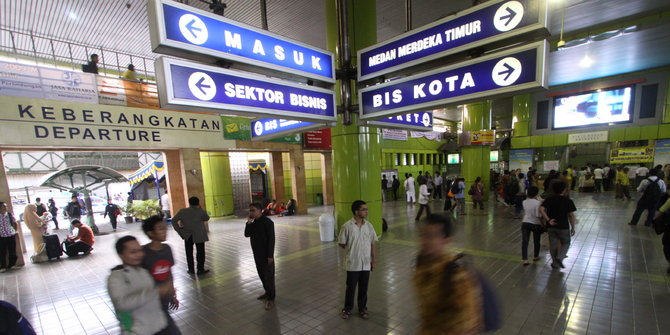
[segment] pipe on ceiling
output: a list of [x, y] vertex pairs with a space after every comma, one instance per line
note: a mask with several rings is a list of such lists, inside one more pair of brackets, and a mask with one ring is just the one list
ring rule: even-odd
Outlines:
[[349, 76], [350, 71], [351, 57], [349, 44], [348, 15], [348, 0], [337, 0], [336, 3], [337, 23], [338, 35], [338, 58], [342, 75], [341, 77], [340, 90], [341, 98], [344, 106], [343, 125], [350, 125], [352, 122], [350, 111], [351, 105], [351, 80]]

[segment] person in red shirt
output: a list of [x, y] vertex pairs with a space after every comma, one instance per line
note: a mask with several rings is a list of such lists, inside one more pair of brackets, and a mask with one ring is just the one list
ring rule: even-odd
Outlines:
[[83, 253], [86, 255], [90, 253], [95, 242], [94, 237], [93, 231], [89, 226], [82, 224], [80, 220], [76, 219], [71, 222], [73, 227], [78, 229], [78, 234], [75, 236], [68, 236], [66, 242], [66, 248], [65, 252], [69, 257], [73, 257], [79, 255], [79, 253]]

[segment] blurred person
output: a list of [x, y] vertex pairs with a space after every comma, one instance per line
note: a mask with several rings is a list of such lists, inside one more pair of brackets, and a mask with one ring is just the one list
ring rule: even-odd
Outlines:
[[368, 208], [366, 203], [361, 200], [357, 200], [352, 203], [351, 209], [354, 217], [348, 221], [342, 226], [337, 240], [339, 246], [345, 250], [344, 267], [347, 272], [345, 302], [344, 307], [340, 315], [341, 319], [348, 319], [354, 306], [354, 296], [358, 286], [358, 295], [357, 299], [359, 314], [363, 319], [369, 319], [369, 314], [367, 308], [367, 295], [370, 273], [375, 268], [376, 256], [375, 244], [378, 239], [375, 231], [371, 223], [365, 219], [368, 217]]
[[427, 170], [425, 173], [425, 175], [426, 185], [427, 189], [430, 194], [433, 194], [434, 184], [433, 178]]
[[98, 67], [97, 65], [99, 61], [99, 58], [97, 54], [91, 54], [90, 57], [90, 61], [86, 64], [82, 65], [82, 71], [86, 73], [90, 73], [97, 74], [99, 73]]
[[[514, 196], [515, 211], [514, 214], [515, 214], [514, 219], [521, 219], [521, 213], [523, 209], [523, 200], [525, 200], [526, 188], [526, 182], [525, 177], [523, 173], [518, 173], [517, 178], [517, 185], [516, 192]], [[554, 173], [554, 178], [556, 178], [555, 175]]]
[[499, 307], [491, 288], [483, 277], [467, 263], [462, 261], [463, 255], [450, 253], [447, 248], [453, 242], [453, 225], [451, 217], [437, 214], [432, 214], [421, 225], [420, 249], [416, 262], [416, 268], [413, 278], [414, 285], [418, 302], [420, 322], [418, 334], [423, 335], [448, 334], [446, 335], [478, 334], [485, 331], [492, 331], [500, 328]]
[[631, 220], [628, 224], [633, 226], [637, 224], [643, 212], [647, 209], [647, 217], [645, 221], [645, 226], [652, 226], [652, 221], [662, 195], [667, 191], [665, 183], [657, 176], [658, 171], [656, 169], [652, 169], [649, 173], [649, 177], [642, 180], [638, 186], [637, 191], [642, 194], [637, 203], [636, 209]]
[[182, 334], [169, 313], [169, 310], [178, 310], [179, 304], [174, 286], [172, 272], [171, 270], [175, 263], [171, 248], [165, 241], [167, 237], [167, 225], [161, 216], [155, 215], [143, 221], [142, 225], [142, 229], [146, 235], [150, 238], [151, 242], [142, 246], [144, 256], [142, 260], [142, 267], [150, 272], [157, 286], [164, 285], [172, 285], [172, 291], [168, 290], [165, 295], [160, 296], [162, 309], [166, 317], [168, 325], [164, 334], [177, 335]]
[[407, 203], [412, 204], [416, 202], [415, 198], [416, 194], [415, 190], [414, 179], [411, 173], [409, 173], [404, 183], [404, 187], [406, 191]]
[[574, 172], [575, 172], [572, 165], [568, 165], [567, 172], [568, 188], [571, 190], [575, 189], [574, 188], [575, 181], [574, 176]]
[[104, 212], [103, 217], [104, 218], [108, 215], [114, 232], [117, 228], [117, 215], [121, 215], [121, 211], [117, 204], [113, 204], [113, 203], [111, 199], [109, 199]]
[[52, 219], [55, 225], [55, 230], [59, 230], [59, 224], [57, 219], [58, 213], [58, 207], [57, 207], [53, 198], [48, 199], [48, 210], [51, 215], [52, 215]]
[[258, 274], [265, 292], [256, 299], [261, 300], [265, 300], [265, 310], [273, 309], [276, 294], [275, 285], [275, 267], [274, 263], [275, 233], [273, 221], [263, 214], [261, 205], [258, 203], [252, 203], [249, 207], [249, 216], [245, 227], [244, 236], [250, 238], [250, 242], [255, 263]]
[[129, 64], [127, 67], [127, 70], [122, 73], [121, 78], [132, 81], [137, 81], [137, 75], [135, 71], [135, 68], [133, 64]]
[[6, 301], [0, 300], [0, 334], [15, 335], [32, 335], [37, 334], [30, 323], [14, 305]]
[[620, 165], [617, 169], [615, 184], [615, 199], [619, 198], [623, 200], [624, 196], [629, 200], [631, 200], [630, 192], [629, 191], [630, 180], [628, 176], [629, 167], [622, 168]]
[[285, 210], [286, 212], [286, 206], [284, 202], [281, 202], [277, 207], [277, 214], [278, 212], [279, 216], [282, 216], [282, 214]]
[[166, 334], [165, 330], [168, 325], [168, 321], [161, 307], [160, 297], [174, 295], [174, 288], [169, 280], [157, 286], [149, 272], [141, 266], [145, 255], [135, 236], [125, 236], [116, 241], [115, 248], [123, 263], [112, 269], [107, 281], [107, 289], [115, 310], [117, 318], [120, 322], [121, 334]]
[[[40, 257], [35, 260], [40, 261], [45, 260], [46, 254], [43, 246], [44, 242], [42, 237], [43, 233], [42, 227], [44, 224], [40, 216], [37, 215], [36, 208], [35, 204], [27, 204], [24, 210], [23, 220], [30, 231], [32, 237], [34, 249], [34, 256]], [[44, 257], [40, 256], [44, 253]]]
[[476, 212], [478, 205], [480, 210], [485, 214], [484, 206], [483, 202], [484, 190], [485, 186], [481, 183], [481, 177], [477, 177], [475, 181], [471, 187], [469, 193], [473, 202], [473, 214], [476, 214]]
[[426, 210], [428, 216], [431, 214], [431, 210], [429, 206], [429, 199], [431, 194], [427, 187], [427, 183], [428, 177], [420, 181], [418, 202], [420, 207], [415, 218], [415, 222], [419, 220], [424, 210]]
[[71, 200], [65, 208], [65, 211], [70, 221], [75, 220], [80, 220], [82, 215], [82, 209], [81, 205], [77, 196], [72, 196]]
[[600, 168], [599, 164], [593, 171], [593, 173], [595, 181], [595, 193], [601, 193], [603, 189], [602, 190], [604, 175], [604, 170]]
[[437, 170], [433, 181], [435, 186], [434, 189], [435, 199], [442, 199], [442, 198], [443, 178], [440, 173]]
[[281, 211], [279, 216], [291, 216], [295, 215], [296, 211], [296, 200], [294, 199], [289, 199], [288, 204], [287, 202], [286, 208], [282, 211]]
[[262, 210], [264, 215], [269, 216], [275, 214], [277, 211], [277, 203], [275, 199], [274, 199], [269, 203], [268, 203], [266, 207]]
[[[670, 227], [667, 221], [665, 223], [665, 230], [662, 237], [663, 252], [667, 262], [670, 263]], [[661, 205], [661, 206], [656, 213], [654, 219], [659, 219], [662, 215], [670, 210], [670, 197], [665, 203]], [[670, 274], [670, 265], [666, 271], [669, 276]]]
[[7, 204], [4, 202], [0, 202], [0, 273], [7, 271], [16, 265], [18, 259], [16, 247], [17, 223], [12, 214], [8, 212]]
[[391, 185], [393, 193], [394, 199], [394, 200], [398, 200], [398, 192], [400, 185], [400, 183], [396, 175], [393, 175], [392, 185]]
[[525, 266], [530, 264], [528, 260], [528, 246], [531, 232], [533, 234], [534, 254], [533, 261], [539, 261], [540, 243], [541, 236], [544, 227], [541, 221], [542, 215], [540, 212], [540, 207], [542, 203], [538, 198], [539, 192], [539, 188], [535, 186], [531, 186], [528, 190], [527, 197], [523, 202], [524, 215], [521, 228], [522, 234], [522, 255], [523, 265]]
[[548, 233], [550, 245], [550, 251], [552, 259], [551, 268], [565, 268], [563, 261], [566, 257], [571, 241], [571, 236], [574, 236], [576, 220], [575, 215], [576, 208], [573, 201], [565, 196], [567, 187], [565, 183], [561, 181], [552, 183], [552, 195], [545, 199], [540, 208], [540, 212], [548, 226]]
[[454, 195], [455, 202], [452, 208], [452, 212], [455, 206], [457, 209], [457, 215], [465, 215], [465, 187], [464, 178], [458, 178], [454, 181], [455, 185], [452, 185], [452, 190], [451, 190]]
[[206, 224], [210, 218], [206, 211], [201, 208], [197, 197], [190, 197], [188, 201], [190, 207], [182, 209], [173, 216], [173, 225], [177, 225], [177, 228], [181, 231], [180, 236], [184, 239], [187, 264], [189, 274], [195, 274], [195, 267], [193, 259], [193, 247], [195, 243], [197, 254], [197, 274], [202, 275], [207, 273], [211, 270], [205, 268], [205, 243], [209, 240], [206, 228]]
[[161, 197], [161, 208], [163, 213], [163, 217], [165, 220], [169, 220], [171, 218], [171, 214], [170, 199], [168, 194], [168, 190], [166, 189], [164, 194]]
[[83, 253], [85, 255], [89, 254], [93, 250], [93, 246], [95, 242], [94, 234], [91, 228], [87, 225], [82, 224], [80, 220], [76, 219], [71, 222], [72, 227], [79, 229], [76, 236], [68, 236], [66, 239], [66, 247], [64, 251], [69, 257], [74, 257], [79, 255], [79, 253]]
[[638, 168], [636, 170], [635, 168], [636, 181], [635, 185], [639, 185], [644, 179], [646, 179], [650, 171], [643, 163], [640, 163]]
[[43, 203], [42, 204], [41, 199], [42, 198], [38, 197], [34, 200], [36, 200], [35, 204], [36, 208], [36, 212], [38, 216], [42, 216], [45, 212], [48, 212], [47, 206]]
[[386, 194], [389, 187], [388, 183], [388, 179], [387, 179], [385, 174], [383, 175], [382, 176], [381, 184], [382, 196], [382, 200], [383, 202], [387, 201], [386, 198]]

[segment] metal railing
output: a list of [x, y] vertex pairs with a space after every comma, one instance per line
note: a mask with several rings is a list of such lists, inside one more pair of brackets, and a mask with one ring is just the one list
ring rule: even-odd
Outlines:
[[98, 66], [102, 75], [114, 77], [119, 76], [126, 70], [128, 64], [133, 64], [140, 78], [147, 81], [155, 82], [154, 59], [106, 49], [102, 47], [96, 47], [37, 35], [30, 33], [24, 33], [9, 29], [5, 27], [0, 27], [0, 50], [14, 55], [18, 58], [20, 56], [34, 59], [37, 64], [51, 64], [55, 67], [70, 67], [75, 71], [82, 71], [81, 65], [88, 63], [90, 54], [99, 54]]

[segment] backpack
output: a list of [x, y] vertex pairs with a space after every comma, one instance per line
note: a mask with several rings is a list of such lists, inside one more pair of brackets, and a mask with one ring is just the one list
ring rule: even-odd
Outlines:
[[38, 206], [36, 203], [36, 211], [38, 216], [40, 216], [46, 212], [47, 212], [47, 209], [43, 203], [40, 203]]
[[456, 269], [465, 266], [467, 271], [472, 271], [479, 282], [480, 290], [482, 300], [483, 324], [483, 332], [492, 332], [501, 328], [501, 305], [495, 291], [489, 281], [478, 271], [474, 269], [470, 269], [467, 265], [464, 265], [458, 260], [464, 256], [457, 257], [459, 258], [448, 265], [445, 270], [446, 283], [451, 283], [451, 277]]
[[511, 196], [515, 196], [520, 190], [518, 180], [514, 179], [513, 179], [511, 184], [509, 186], [508, 190], [508, 194]]
[[468, 192], [468, 195], [474, 195], [476, 191], [475, 190], [475, 184], [471, 185], [471, 186]]
[[454, 181], [451, 186], [450, 191], [451, 193], [455, 195], [459, 193], [460, 193], [460, 191], [459, 182]]
[[660, 201], [662, 193], [659, 184], [659, 178], [653, 181], [651, 179], [647, 178], [649, 182], [642, 195], [640, 199], [639, 198], [639, 203], [645, 205], [656, 204]]

